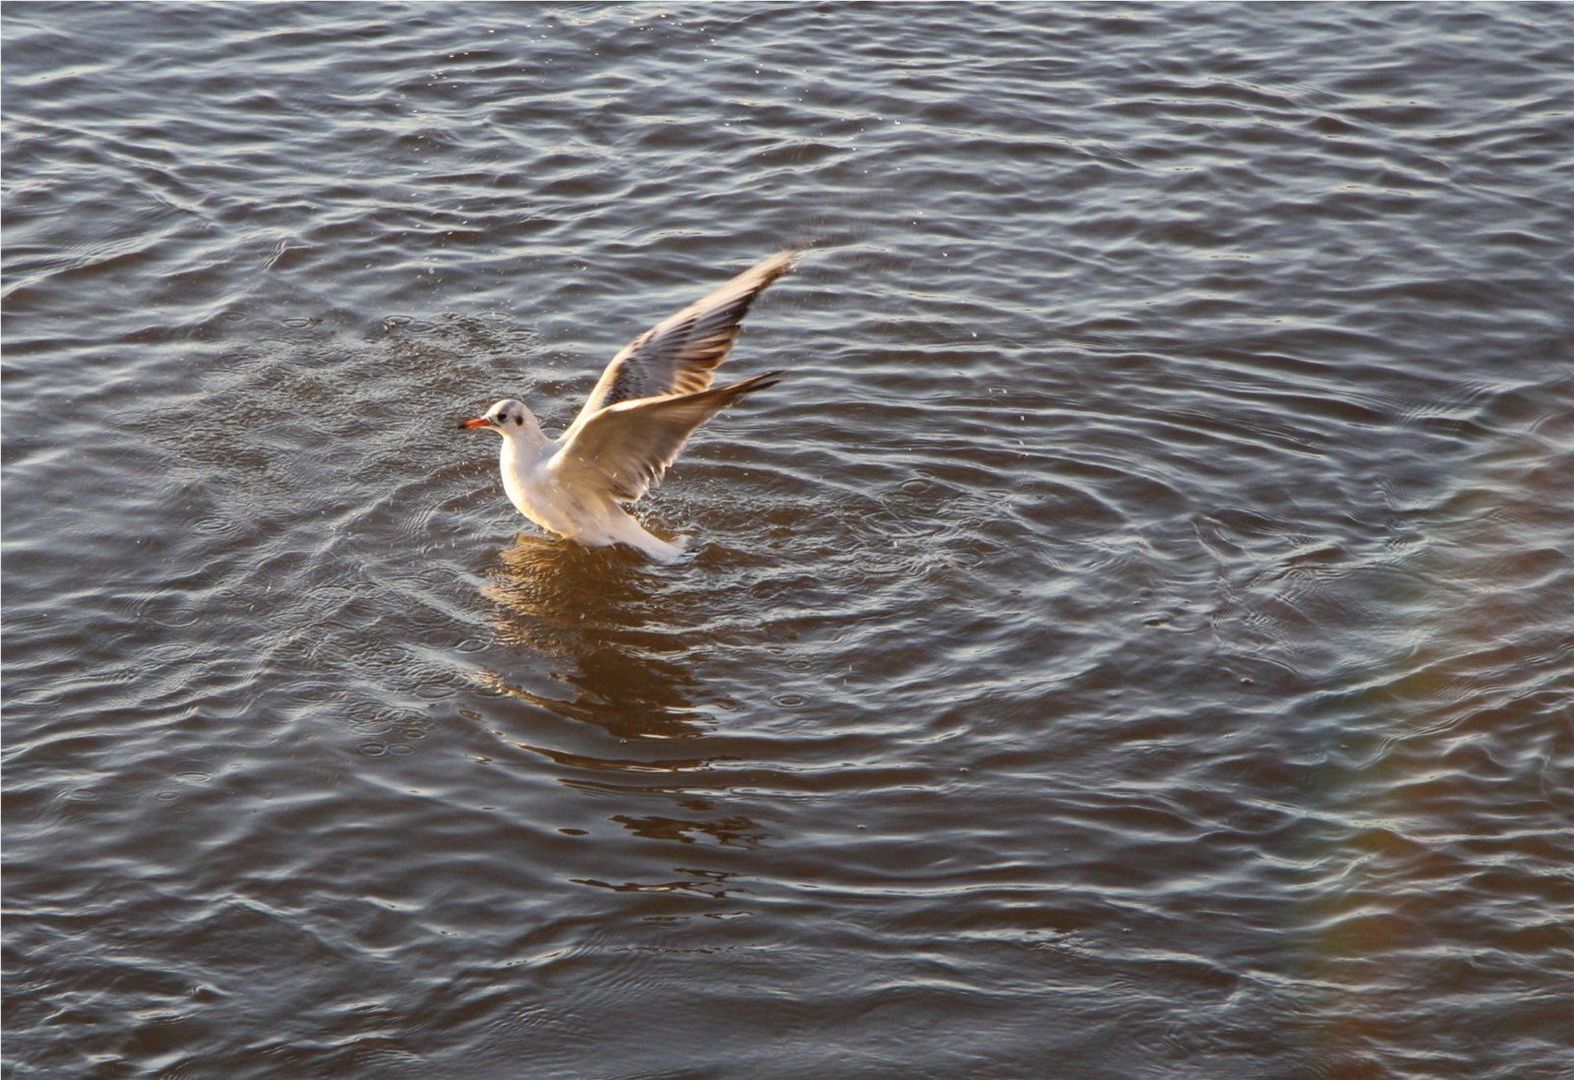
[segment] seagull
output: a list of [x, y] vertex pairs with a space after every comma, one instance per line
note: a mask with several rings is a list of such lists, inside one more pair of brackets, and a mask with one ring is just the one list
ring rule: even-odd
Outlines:
[[530, 410], [515, 398], [497, 401], [480, 416], [460, 422], [460, 429], [489, 430], [501, 434], [500, 469], [505, 492], [520, 513], [543, 529], [592, 548], [625, 544], [655, 562], [670, 563], [682, 555], [686, 537], [670, 543], [651, 534], [626, 509], [659, 483], [694, 431], [714, 414], [750, 393], [775, 385], [782, 372], [772, 371], [713, 388], [714, 370], [727, 358], [740, 333], [742, 320], [759, 293], [795, 267], [799, 253], [788, 249], [768, 258], [638, 336], [614, 356], [572, 424], [557, 437], [549, 439]]

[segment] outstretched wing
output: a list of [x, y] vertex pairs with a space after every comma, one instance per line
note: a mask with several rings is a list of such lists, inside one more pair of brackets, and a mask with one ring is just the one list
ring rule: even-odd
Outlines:
[[655, 486], [678, 455], [692, 432], [718, 411], [749, 393], [775, 384], [781, 372], [770, 372], [736, 383], [692, 393], [619, 402], [603, 409], [576, 428], [550, 466], [563, 484], [612, 498], [619, 502], [634, 502]]
[[674, 314], [634, 339], [612, 359], [569, 430], [574, 433], [600, 411], [626, 401], [701, 391], [711, 387], [715, 368], [725, 360], [740, 333], [740, 322], [759, 293], [796, 266], [798, 253], [788, 249], [743, 272], [699, 301]]

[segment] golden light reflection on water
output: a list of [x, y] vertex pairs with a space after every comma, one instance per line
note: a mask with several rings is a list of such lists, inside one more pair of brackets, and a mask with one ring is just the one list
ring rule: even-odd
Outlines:
[[554, 658], [551, 692], [522, 686], [493, 670], [482, 677], [492, 687], [568, 718], [597, 724], [620, 738], [684, 738], [703, 730], [695, 720], [694, 678], [681, 661], [682, 648], [655, 625], [649, 613], [652, 582], [647, 568], [635, 556], [618, 550], [594, 550], [554, 539], [523, 533], [512, 547], [499, 553], [481, 593], [495, 607], [497, 640]]
[[[594, 743], [589, 751], [578, 746], [572, 732], [533, 732], [514, 745], [550, 762], [562, 784], [593, 798], [605, 820], [639, 841], [689, 847], [755, 848], [767, 839], [767, 830], [732, 804], [737, 800], [717, 765], [727, 758], [721, 753], [672, 755], [673, 740], [683, 740], [687, 752], [711, 731], [696, 701], [697, 682], [670, 627], [659, 579], [638, 558], [621, 551], [592, 550], [558, 540], [522, 533], [513, 546], [499, 553], [481, 592], [495, 606], [497, 639], [527, 655], [547, 656], [555, 663], [545, 686], [530, 686], [493, 668], [482, 670], [477, 680], [489, 690], [566, 719], [596, 726], [617, 740], [615, 754]], [[732, 875], [673, 865], [671, 878], [613, 882], [591, 877], [572, 879], [583, 886], [623, 892], [694, 892], [724, 896], [716, 881]]]

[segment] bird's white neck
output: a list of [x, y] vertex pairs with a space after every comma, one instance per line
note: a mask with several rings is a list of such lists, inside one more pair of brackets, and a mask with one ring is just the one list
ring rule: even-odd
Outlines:
[[537, 467], [553, 450], [553, 445], [544, 435], [535, 419], [527, 411], [523, 424], [513, 425], [501, 441], [499, 463], [502, 482], [510, 500], [521, 513], [540, 524], [540, 515], [533, 509], [531, 477]]

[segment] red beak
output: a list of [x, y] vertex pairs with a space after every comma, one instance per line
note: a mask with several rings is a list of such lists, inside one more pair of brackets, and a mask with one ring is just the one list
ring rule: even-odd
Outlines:
[[490, 426], [490, 421], [484, 417], [478, 417], [462, 421], [459, 425], [459, 429], [469, 429], [482, 428]]

